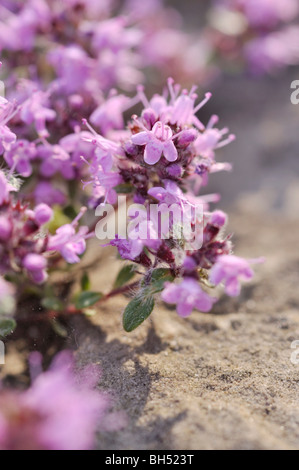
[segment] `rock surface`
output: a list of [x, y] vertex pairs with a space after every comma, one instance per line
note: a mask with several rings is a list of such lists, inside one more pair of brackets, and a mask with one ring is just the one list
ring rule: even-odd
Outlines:
[[[223, 297], [210, 314], [194, 313], [187, 319], [180, 319], [174, 311], [158, 305], [149, 320], [133, 333], [124, 333], [121, 326], [121, 313], [126, 304], [125, 297], [111, 299], [91, 321], [78, 316], [72, 320], [73, 331], [70, 345], [75, 348], [79, 363], [101, 363], [103, 371], [102, 388], [113, 391], [117, 409], [124, 409], [128, 417], [128, 427], [113, 434], [102, 434], [99, 438], [99, 448], [110, 449], [295, 449], [299, 447], [299, 365], [291, 363], [291, 343], [299, 338], [299, 301], [298, 278], [299, 257], [297, 247], [298, 223], [289, 219], [283, 222], [279, 216], [266, 219], [259, 214], [236, 210], [228, 228], [236, 233], [237, 253], [248, 257], [266, 255], [266, 264], [257, 266], [255, 280], [244, 287], [240, 298], [233, 300]], [[106, 271], [105, 282], [113, 281], [118, 266], [109, 262], [109, 272]]]

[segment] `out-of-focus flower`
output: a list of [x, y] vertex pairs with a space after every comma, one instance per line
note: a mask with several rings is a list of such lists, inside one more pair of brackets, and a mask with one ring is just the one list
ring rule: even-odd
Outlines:
[[11, 145], [9, 149], [4, 153], [4, 158], [9, 167], [14, 169], [17, 173], [24, 177], [29, 177], [32, 173], [32, 161], [36, 159], [37, 153], [35, 144], [26, 140], [21, 139]]
[[85, 240], [93, 235], [93, 233], [89, 233], [89, 230], [87, 226], [80, 226], [77, 232], [76, 229], [79, 220], [85, 212], [87, 208], [83, 207], [77, 216], [71, 224], [66, 224], [58, 228], [55, 235], [49, 237], [48, 245], [47, 250], [60, 252], [61, 254], [67, 262], [72, 264], [80, 261], [80, 258], [77, 256], [83, 254], [86, 248], [86, 244]]
[[269, 73], [281, 68], [298, 64], [299, 60], [298, 48], [296, 46], [298, 39], [298, 27], [295, 21], [299, 13], [299, 5], [297, 0], [287, 0], [283, 3], [279, 0], [215, 0], [209, 13], [211, 29], [208, 35], [215, 48], [217, 53], [231, 61], [235, 61], [239, 66], [245, 61], [251, 72], [257, 75]]
[[22, 121], [28, 125], [35, 124], [35, 127], [38, 134], [43, 137], [48, 137], [49, 134], [46, 128], [46, 122], [54, 120], [56, 116], [56, 112], [52, 109], [47, 106], [48, 97], [47, 93], [40, 91], [35, 91], [31, 96], [26, 99], [21, 108], [20, 115]]
[[[110, 403], [108, 396], [94, 389], [99, 379], [99, 370], [97, 366], [88, 366], [81, 370], [75, 372], [74, 365], [74, 360], [70, 352], [65, 351], [56, 356], [49, 370], [38, 375], [28, 390], [21, 392], [2, 389], [0, 393], [0, 449], [5, 450], [90, 450], [95, 444], [95, 434], [98, 429], [107, 429], [108, 425], [112, 429], [116, 429], [124, 425], [124, 417], [120, 414], [107, 414]], [[41, 370], [41, 358], [39, 353], [33, 353], [30, 360], [31, 364], [32, 375], [36, 375], [36, 371]]]
[[66, 200], [66, 196], [61, 190], [56, 188], [51, 182], [47, 181], [42, 181], [37, 184], [35, 188], [33, 193], [35, 200], [37, 204], [44, 203], [50, 206], [57, 204], [57, 205], [61, 205], [65, 204]]
[[252, 72], [258, 75], [271, 72], [273, 70], [279, 69], [291, 65], [295, 65], [299, 63], [299, 53], [297, 45], [299, 40], [299, 27], [296, 25], [285, 27], [281, 30], [270, 33], [264, 36], [253, 39], [247, 43], [244, 49], [244, 54], [250, 65]]
[[33, 212], [35, 222], [40, 226], [45, 224], [49, 222], [53, 216], [53, 211], [47, 204], [43, 203], [42, 203], [35, 207], [35, 208]]

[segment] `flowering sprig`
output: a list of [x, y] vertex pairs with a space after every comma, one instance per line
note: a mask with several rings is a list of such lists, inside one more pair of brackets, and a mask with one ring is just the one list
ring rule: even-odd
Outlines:
[[[197, 97], [194, 86], [190, 92], [183, 90], [169, 78], [168, 83], [168, 95], [156, 95], [149, 101], [146, 97], [142, 87], [138, 87], [138, 95], [144, 108], [139, 118], [135, 114], [119, 139], [110, 140], [100, 135], [84, 120], [92, 136], [89, 140], [96, 148], [92, 161], [88, 163], [93, 191], [91, 202], [115, 204], [117, 195], [126, 194], [134, 204], [128, 211], [127, 237], [117, 235], [109, 244], [117, 247], [121, 258], [133, 262], [136, 266], [135, 272], [143, 273], [138, 292], [126, 308], [124, 315], [124, 326], [127, 331], [134, 329], [150, 314], [154, 306], [154, 295], [160, 292], [163, 300], [177, 305], [178, 314], [188, 316], [194, 308], [209, 312], [217, 298], [210, 291], [218, 284], [224, 281], [226, 294], [235, 296], [239, 293], [239, 279], [251, 280], [253, 273], [247, 261], [232, 254], [231, 237], [224, 234], [227, 217], [222, 211], [209, 211], [208, 200], [218, 200], [213, 196], [198, 196], [199, 189], [206, 184], [210, 173], [230, 169], [230, 165], [216, 162], [215, 155], [217, 149], [232, 142], [235, 137], [230, 133], [227, 137], [228, 129], [215, 129], [218, 117], [213, 115], [205, 127], [196, 113], [212, 98], [209, 92], [200, 103], [196, 104]], [[122, 271], [121, 277], [129, 281], [134, 275], [134, 269], [127, 269], [128, 280]], [[180, 209], [170, 222], [169, 211], [175, 206]], [[161, 219], [154, 218], [151, 207], [154, 203]], [[100, 230], [95, 232], [100, 236]]]

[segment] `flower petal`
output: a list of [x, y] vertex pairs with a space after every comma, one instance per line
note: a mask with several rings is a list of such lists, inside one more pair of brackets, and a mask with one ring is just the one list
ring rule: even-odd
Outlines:
[[149, 143], [152, 138], [152, 135], [148, 132], [144, 131], [137, 134], [132, 135], [131, 139], [134, 144], [139, 145], [144, 145], [148, 143]]
[[163, 146], [163, 152], [166, 159], [170, 162], [176, 161], [178, 157], [178, 153], [176, 148], [172, 140], [168, 140], [170, 141], [165, 142]]
[[152, 165], [153, 165], [159, 161], [162, 155], [163, 145], [161, 142], [157, 141], [151, 141], [146, 145], [144, 155], [144, 159], [147, 164]]

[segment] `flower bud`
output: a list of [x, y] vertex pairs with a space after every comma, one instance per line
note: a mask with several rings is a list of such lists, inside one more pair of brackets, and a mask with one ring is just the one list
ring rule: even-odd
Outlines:
[[196, 129], [186, 129], [181, 132], [177, 138], [177, 144], [181, 146], [186, 146], [195, 141], [198, 136], [198, 131], [197, 133]]
[[220, 210], [215, 210], [211, 215], [210, 223], [215, 226], [219, 227], [223, 227], [225, 224], [227, 220], [227, 216], [224, 212]]
[[41, 203], [35, 208], [34, 213], [34, 219], [36, 223], [40, 226], [50, 221], [53, 215], [53, 211], [52, 210], [47, 204]]
[[27, 255], [26, 255], [24, 259], [23, 260], [23, 265], [27, 270], [31, 272], [40, 271], [46, 268], [47, 263], [46, 262], [45, 258], [41, 255], [31, 253]]

